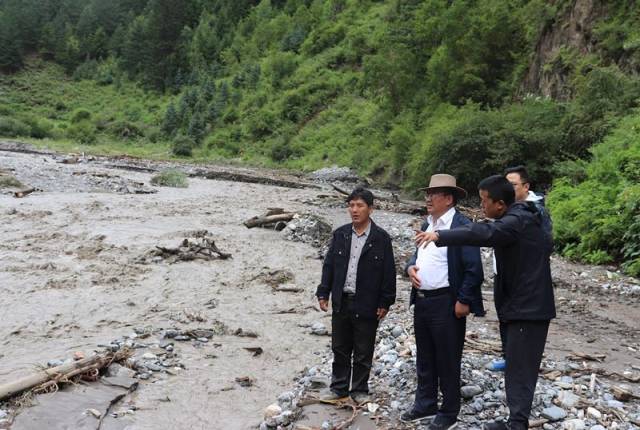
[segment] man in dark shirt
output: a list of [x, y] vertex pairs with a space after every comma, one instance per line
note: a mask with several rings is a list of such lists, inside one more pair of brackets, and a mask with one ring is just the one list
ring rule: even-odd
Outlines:
[[369, 218], [373, 210], [373, 193], [359, 186], [347, 198], [348, 207], [352, 222], [335, 230], [330, 247], [323, 263], [322, 279], [316, 293], [321, 310], [328, 311], [330, 295], [332, 299], [332, 349], [334, 357], [330, 390], [321, 397], [326, 400], [342, 398], [350, 395], [358, 403], [368, 402], [368, 381], [371, 368], [378, 324], [395, 301], [396, 285], [395, 265], [390, 236]]
[[499, 422], [488, 423], [483, 427], [490, 430], [505, 429], [516, 430], [527, 429], [529, 416], [550, 320], [556, 316], [550, 268], [550, 256], [552, 248], [551, 236], [543, 232], [541, 216], [531, 202], [515, 202], [514, 186], [502, 176], [496, 175], [484, 179], [478, 186], [483, 211], [487, 217], [495, 219], [494, 223], [474, 223], [453, 229], [419, 234], [416, 240], [419, 246], [433, 242], [438, 246], [468, 245], [494, 247], [497, 271], [494, 287], [494, 298], [499, 320], [504, 322], [506, 330], [506, 363], [505, 380], [506, 394], [510, 415], [507, 423]]

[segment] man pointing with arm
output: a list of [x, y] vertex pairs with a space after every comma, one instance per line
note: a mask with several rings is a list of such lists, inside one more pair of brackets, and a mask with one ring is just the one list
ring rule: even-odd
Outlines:
[[513, 430], [527, 429], [529, 416], [550, 320], [556, 316], [549, 260], [552, 248], [551, 236], [544, 233], [541, 217], [531, 202], [516, 202], [513, 186], [504, 177], [497, 175], [483, 179], [478, 186], [482, 209], [487, 217], [495, 219], [493, 223], [472, 223], [455, 229], [420, 233], [415, 238], [419, 247], [433, 242], [437, 246], [469, 245], [494, 247], [497, 271], [494, 287], [495, 304], [499, 319], [504, 322], [506, 329], [506, 363], [505, 380], [506, 394], [510, 415], [507, 423], [497, 422], [484, 424], [484, 428], [490, 430], [508, 429]]

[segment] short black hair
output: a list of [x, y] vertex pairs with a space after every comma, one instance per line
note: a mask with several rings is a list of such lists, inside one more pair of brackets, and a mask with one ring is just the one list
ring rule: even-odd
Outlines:
[[530, 178], [527, 171], [526, 167], [523, 165], [520, 165], [516, 166], [507, 168], [504, 172], [504, 176], [505, 176], [511, 173], [517, 173], [520, 177], [522, 183], [530, 183]]
[[349, 195], [346, 200], [347, 204], [348, 203], [353, 200], [358, 199], [362, 199], [369, 207], [373, 206], [374, 200], [374, 196], [372, 192], [364, 188], [359, 186], [354, 189]]
[[482, 180], [478, 185], [478, 189], [487, 191], [489, 197], [495, 202], [502, 200], [508, 207], [515, 202], [515, 193], [513, 185], [503, 176], [499, 175], [493, 175]]

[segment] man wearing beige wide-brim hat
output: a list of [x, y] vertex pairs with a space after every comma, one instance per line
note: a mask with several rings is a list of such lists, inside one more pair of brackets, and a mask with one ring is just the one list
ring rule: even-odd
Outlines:
[[[457, 424], [457, 417], [460, 410], [460, 370], [467, 315], [471, 312], [479, 316], [484, 315], [480, 286], [484, 280], [479, 248], [464, 246], [437, 248], [434, 244], [424, 247], [419, 247], [404, 269], [411, 279], [412, 287], [410, 303], [414, 305], [414, 323], [417, 351], [417, 388], [413, 407], [401, 415], [402, 421], [409, 422], [435, 417], [426, 429], [433, 430], [453, 429]], [[431, 177], [428, 187], [424, 188], [428, 216], [417, 236], [437, 230], [447, 230], [472, 222], [455, 209], [458, 199], [466, 197], [466, 191], [457, 185], [455, 177], [447, 174], [436, 174]], [[442, 394], [442, 404], [438, 407], [438, 389]]]

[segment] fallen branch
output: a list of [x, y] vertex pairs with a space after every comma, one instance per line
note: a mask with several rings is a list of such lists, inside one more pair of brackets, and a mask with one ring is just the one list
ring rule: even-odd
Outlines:
[[232, 257], [232, 254], [220, 251], [216, 245], [210, 233], [205, 230], [194, 232], [194, 237], [184, 239], [179, 247], [175, 248], [156, 246], [156, 250], [151, 251], [151, 255], [163, 257], [164, 259], [170, 258], [172, 263], [178, 260], [185, 261], [191, 261], [197, 259], [213, 260], [216, 259], [227, 259]]
[[293, 213], [279, 213], [279, 214], [256, 216], [244, 222], [244, 224], [247, 228], [262, 227], [270, 224], [274, 224], [278, 222], [287, 222], [292, 220], [295, 214]]
[[97, 370], [107, 366], [116, 361], [120, 361], [130, 356], [130, 352], [125, 350], [114, 353], [110, 352], [99, 354], [55, 367], [43, 370], [37, 373], [0, 386], [0, 401], [14, 396], [20, 393], [28, 390], [45, 391], [60, 383], [69, 382], [73, 377]]

